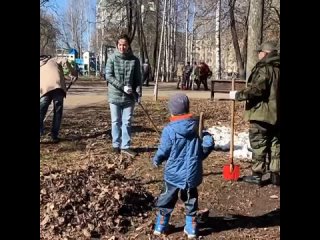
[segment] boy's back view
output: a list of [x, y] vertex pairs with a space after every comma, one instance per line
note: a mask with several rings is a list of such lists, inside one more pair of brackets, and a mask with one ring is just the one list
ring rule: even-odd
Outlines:
[[188, 238], [193, 238], [197, 236], [197, 223], [195, 218], [198, 207], [198, 197], [197, 186], [201, 184], [202, 180], [202, 162], [210, 153], [214, 147], [214, 142], [211, 135], [205, 135], [202, 140], [198, 135], [198, 129], [199, 123], [198, 119], [193, 118], [189, 111], [189, 99], [185, 94], [180, 93], [171, 97], [169, 101], [169, 108], [171, 115], [170, 122], [163, 130], [160, 145], [153, 159], [153, 165], [158, 166], [164, 161], [166, 161], [164, 173], [165, 190], [159, 197], [156, 206], [159, 210], [155, 225], [154, 234], [159, 235], [166, 232], [171, 214], [178, 199], [179, 191], [181, 199], [185, 203], [186, 215], [186, 223], [184, 231], [188, 236]]

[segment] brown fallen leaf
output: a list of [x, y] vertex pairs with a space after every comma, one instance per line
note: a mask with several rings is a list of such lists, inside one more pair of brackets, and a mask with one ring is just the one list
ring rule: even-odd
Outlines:
[[278, 199], [278, 196], [276, 195], [271, 195], [270, 198], [273, 199]]
[[91, 233], [87, 230], [89, 229], [86, 229], [86, 228], [82, 230], [83, 234], [87, 237], [91, 237]]
[[51, 218], [47, 215], [41, 222], [40, 224], [43, 225], [45, 225], [50, 219]]

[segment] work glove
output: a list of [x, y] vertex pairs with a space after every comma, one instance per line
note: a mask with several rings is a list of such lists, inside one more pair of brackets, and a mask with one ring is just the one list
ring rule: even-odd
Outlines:
[[236, 95], [237, 91], [230, 91], [229, 94], [229, 99], [234, 100], [235, 100]]
[[128, 94], [132, 94], [132, 87], [130, 86], [124, 86], [124, 92]]

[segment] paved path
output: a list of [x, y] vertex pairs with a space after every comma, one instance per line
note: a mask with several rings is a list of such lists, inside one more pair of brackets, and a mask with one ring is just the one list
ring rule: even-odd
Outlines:
[[[65, 109], [70, 109], [82, 106], [89, 105], [102, 104], [107, 102], [107, 88], [106, 83], [102, 81], [98, 84], [96, 83], [91, 85], [87, 84], [76, 83], [70, 88], [64, 105]], [[171, 95], [177, 92], [181, 92], [182, 90], [179, 90], [176, 89], [176, 82], [170, 82], [168, 83], [159, 83], [158, 98], [160, 99], [167, 98]], [[183, 90], [189, 97], [190, 98], [210, 99], [211, 95], [210, 91], [196, 90]], [[154, 99], [154, 84], [153, 81], [149, 87], [143, 87], [143, 98]], [[215, 100], [221, 98], [227, 98], [227, 94], [221, 93], [215, 93]]]

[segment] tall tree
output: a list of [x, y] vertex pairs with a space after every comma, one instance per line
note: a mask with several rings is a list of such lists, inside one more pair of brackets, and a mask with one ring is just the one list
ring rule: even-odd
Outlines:
[[242, 57], [240, 49], [238, 36], [236, 27], [236, 23], [234, 13], [236, 0], [229, 0], [229, 4], [230, 24], [232, 39], [233, 45], [235, 52], [236, 57], [237, 65], [239, 72], [240, 78], [242, 79], [245, 77], [244, 58]]
[[85, 49], [88, 50], [90, 45], [88, 38], [90, 37], [90, 33], [88, 33], [90, 21], [89, 17], [91, 9], [89, 0], [68, 0], [67, 7], [61, 19], [61, 24], [60, 28], [63, 35], [61, 41], [69, 48], [76, 48], [80, 55]]
[[43, 54], [51, 54], [51, 55], [55, 53], [57, 37], [59, 33], [57, 28], [54, 26], [56, 25], [52, 16], [46, 14], [41, 11], [40, 14], [40, 53]]
[[[156, 71], [155, 72], [156, 68], [158, 72], [158, 69], [156, 65], [158, 60], [157, 55], [158, 55], [159, 43], [158, 38], [159, 40], [159, 19], [161, 15], [160, 12], [160, 0], [156, 0], [156, 18], [155, 33], [154, 37], [153, 54], [153, 61], [152, 65], [154, 70], [152, 75], [152, 79], [155, 79], [155, 75]], [[158, 77], [157, 75], [156, 77]]]
[[258, 60], [257, 54], [255, 50], [261, 43], [262, 41], [263, 22], [263, 18], [264, 0], [250, 0], [250, 6], [248, 24], [248, 36], [247, 53], [246, 78], [248, 78], [250, 72]]
[[190, 55], [190, 59], [191, 65], [194, 61], [194, 47], [195, 31], [195, 27], [196, 11], [196, 1], [194, 1], [193, 4], [192, 22], [191, 41]]
[[221, 79], [221, 45], [220, 41], [221, 33], [220, 17], [221, 9], [221, 0], [218, 0], [217, 6], [216, 9], [216, 33], [215, 31], [216, 36], [215, 41], [216, 39], [216, 66], [215, 64], [216, 72], [216, 79]]
[[137, 15], [138, 15], [140, 10], [139, 9], [141, 5], [139, 7], [137, 1], [138, 0], [129, 0], [124, 3], [126, 7], [127, 17], [126, 15], [127, 23], [127, 33], [129, 36], [131, 41], [133, 41], [136, 31], [137, 24], [139, 19]]
[[162, 48], [163, 41], [164, 29], [165, 21], [164, 23], [165, 17], [165, 15], [166, 11], [165, 11], [167, 7], [167, 0], [164, 0], [164, 5], [162, 17], [162, 22], [161, 31], [160, 40], [158, 56], [157, 60], [157, 64], [156, 75], [155, 81], [154, 94], [156, 102], [158, 98], [158, 82], [160, 66], [160, 60]]
[[188, 49], [189, 41], [188, 37], [189, 39], [189, 12], [190, 0], [185, 0], [185, 65], [189, 60], [189, 54]]
[[56, 48], [57, 40], [59, 35], [59, 31], [57, 25], [56, 19], [53, 15], [49, 13], [48, 9], [51, 7], [46, 4], [50, 2], [47, 0], [46, 1], [42, 0], [40, 2], [40, 54], [47, 54], [54, 55]]

